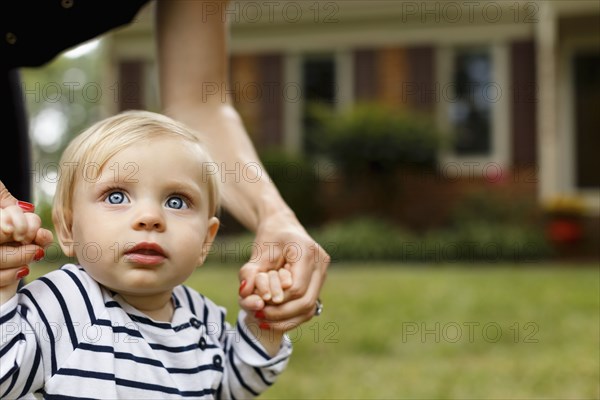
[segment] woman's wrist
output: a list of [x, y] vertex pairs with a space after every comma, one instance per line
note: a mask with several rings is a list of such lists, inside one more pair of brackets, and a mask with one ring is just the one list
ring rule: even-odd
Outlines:
[[[281, 197], [278, 192], [277, 195], [269, 195], [265, 194], [261, 196], [261, 200], [257, 209], [259, 225], [264, 221], [272, 220], [273, 219], [287, 222], [288, 223], [301, 225], [293, 211]], [[257, 231], [259, 227], [257, 226]]]

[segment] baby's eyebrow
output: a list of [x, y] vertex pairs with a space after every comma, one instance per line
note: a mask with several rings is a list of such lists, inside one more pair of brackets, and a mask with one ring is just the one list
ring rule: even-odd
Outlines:
[[121, 180], [118, 176], [112, 175], [107, 175], [106, 177], [102, 178], [102, 177], [95, 182], [92, 182], [94, 186], [99, 187], [107, 187], [112, 186], [116, 184], [120, 184], [124, 183], [122, 178]]
[[196, 197], [200, 199], [204, 197], [204, 192], [203, 188], [198, 185], [194, 183], [186, 183], [176, 182], [178, 183], [169, 184], [165, 186], [166, 190], [174, 192], [180, 192], [189, 196]]
[[174, 178], [164, 183], [165, 187], [170, 187], [175, 189], [180, 188], [188, 188], [193, 189], [198, 191], [202, 191], [202, 189], [198, 183], [195, 180], [191, 179], [184, 179]]

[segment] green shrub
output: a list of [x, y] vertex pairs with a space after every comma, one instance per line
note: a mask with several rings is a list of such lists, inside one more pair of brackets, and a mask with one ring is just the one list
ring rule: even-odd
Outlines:
[[516, 195], [510, 192], [491, 192], [480, 188], [467, 194], [453, 212], [451, 217], [452, 225], [446, 230], [445, 235], [453, 235], [455, 243], [460, 244], [462, 258], [471, 257], [481, 260], [527, 261], [532, 262], [547, 258], [552, 255], [552, 249], [546, 238], [543, 228], [539, 206], [534, 199]]
[[314, 238], [329, 254], [333, 261], [378, 260], [403, 260], [403, 244], [415, 242], [417, 238], [410, 233], [386, 221], [372, 217], [359, 217], [327, 225], [312, 233]]
[[347, 175], [370, 173], [387, 173], [394, 172], [401, 166], [434, 167], [439, 149], [443, 144], [442, 135], [438, 132], [432, 119], [414, 112], [405, 113], [378, 103], [362, 103], [343, 113], [337, 113], [326, 107], [313, 104], [309, 112], [317, 122], [313, 137], [315, 144], [319, 151], [329, 157]]
[[433, 231], [423, 237], [423, 245], [425, 249], [422, 253], [421, 261], [442, 261], [446, 262], [473, 261], [493, 263], [502, 261], [513, 262], [527, 262], [534, 263], [547, 258], [550, 254], [550, 249], [541, 230], [534, 226], [509, 223], [489, 223], [481, 221], [477, 222], [466, 222], [447, 229]]
[[420, 236], [381, 219], [362, 217], [331, 224], [313, 232], [314, 239], [326, 249], [334, 261], [366, 261], [393, 260], [403, 262], [437, 262], [441, 263], [464, 262], [481, 262], [494, 263], [503, 261], [512, 262], [538, 262], [550, 256], [550, 248], [541, 229], [534, 225], [506, 223], [469, 222], [444, 229], [432, 230]]

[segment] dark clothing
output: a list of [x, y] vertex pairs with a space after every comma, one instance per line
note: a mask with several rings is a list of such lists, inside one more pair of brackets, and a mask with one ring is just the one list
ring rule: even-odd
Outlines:
[[29, 172], [31, 168], [26, 112], [20, 85], [18, 70], [0, 70], [0, 120], [2, 121], [0, 145], [0, 179], [15, 198], [26, 201], [32, 202]]
[[[0, 179], [18, 200], [32, 201], [30, 183], [31, 178], [27, 121], [27, 116], [21, 90], [18, 68], [40, 66], [50, 61], [61, 52], [84, 42], [115, 28], [131, 22], [139, 11], [149, 0], [55, 0], [36, 1], [18, 0], [3, 3], [0, 15], [0, 109], [0, 121], [2, 121], [2, 136], [0, 160]], [[13, 161], [16, 156], [17, 162]]]
[[149, 0], [56, 0], [34, 1], [20, 0], [3, 3], [0, 18], [0, 26], [3, 38], [0, 44], [0, 65], [7, 69], [19, 67], [39, 66], [49, 61], [62, 51], [91, 39], [112, 29], [131, 22], [142, 6], [146, 4]]

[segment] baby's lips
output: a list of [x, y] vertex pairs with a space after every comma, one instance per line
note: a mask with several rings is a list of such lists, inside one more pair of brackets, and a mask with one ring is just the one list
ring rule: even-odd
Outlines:
[[36, 207], [32, 204], [27, 202], [22, 201], [18, 201], [17, 204], [24, 212], [34, 212], [35, 208]]

